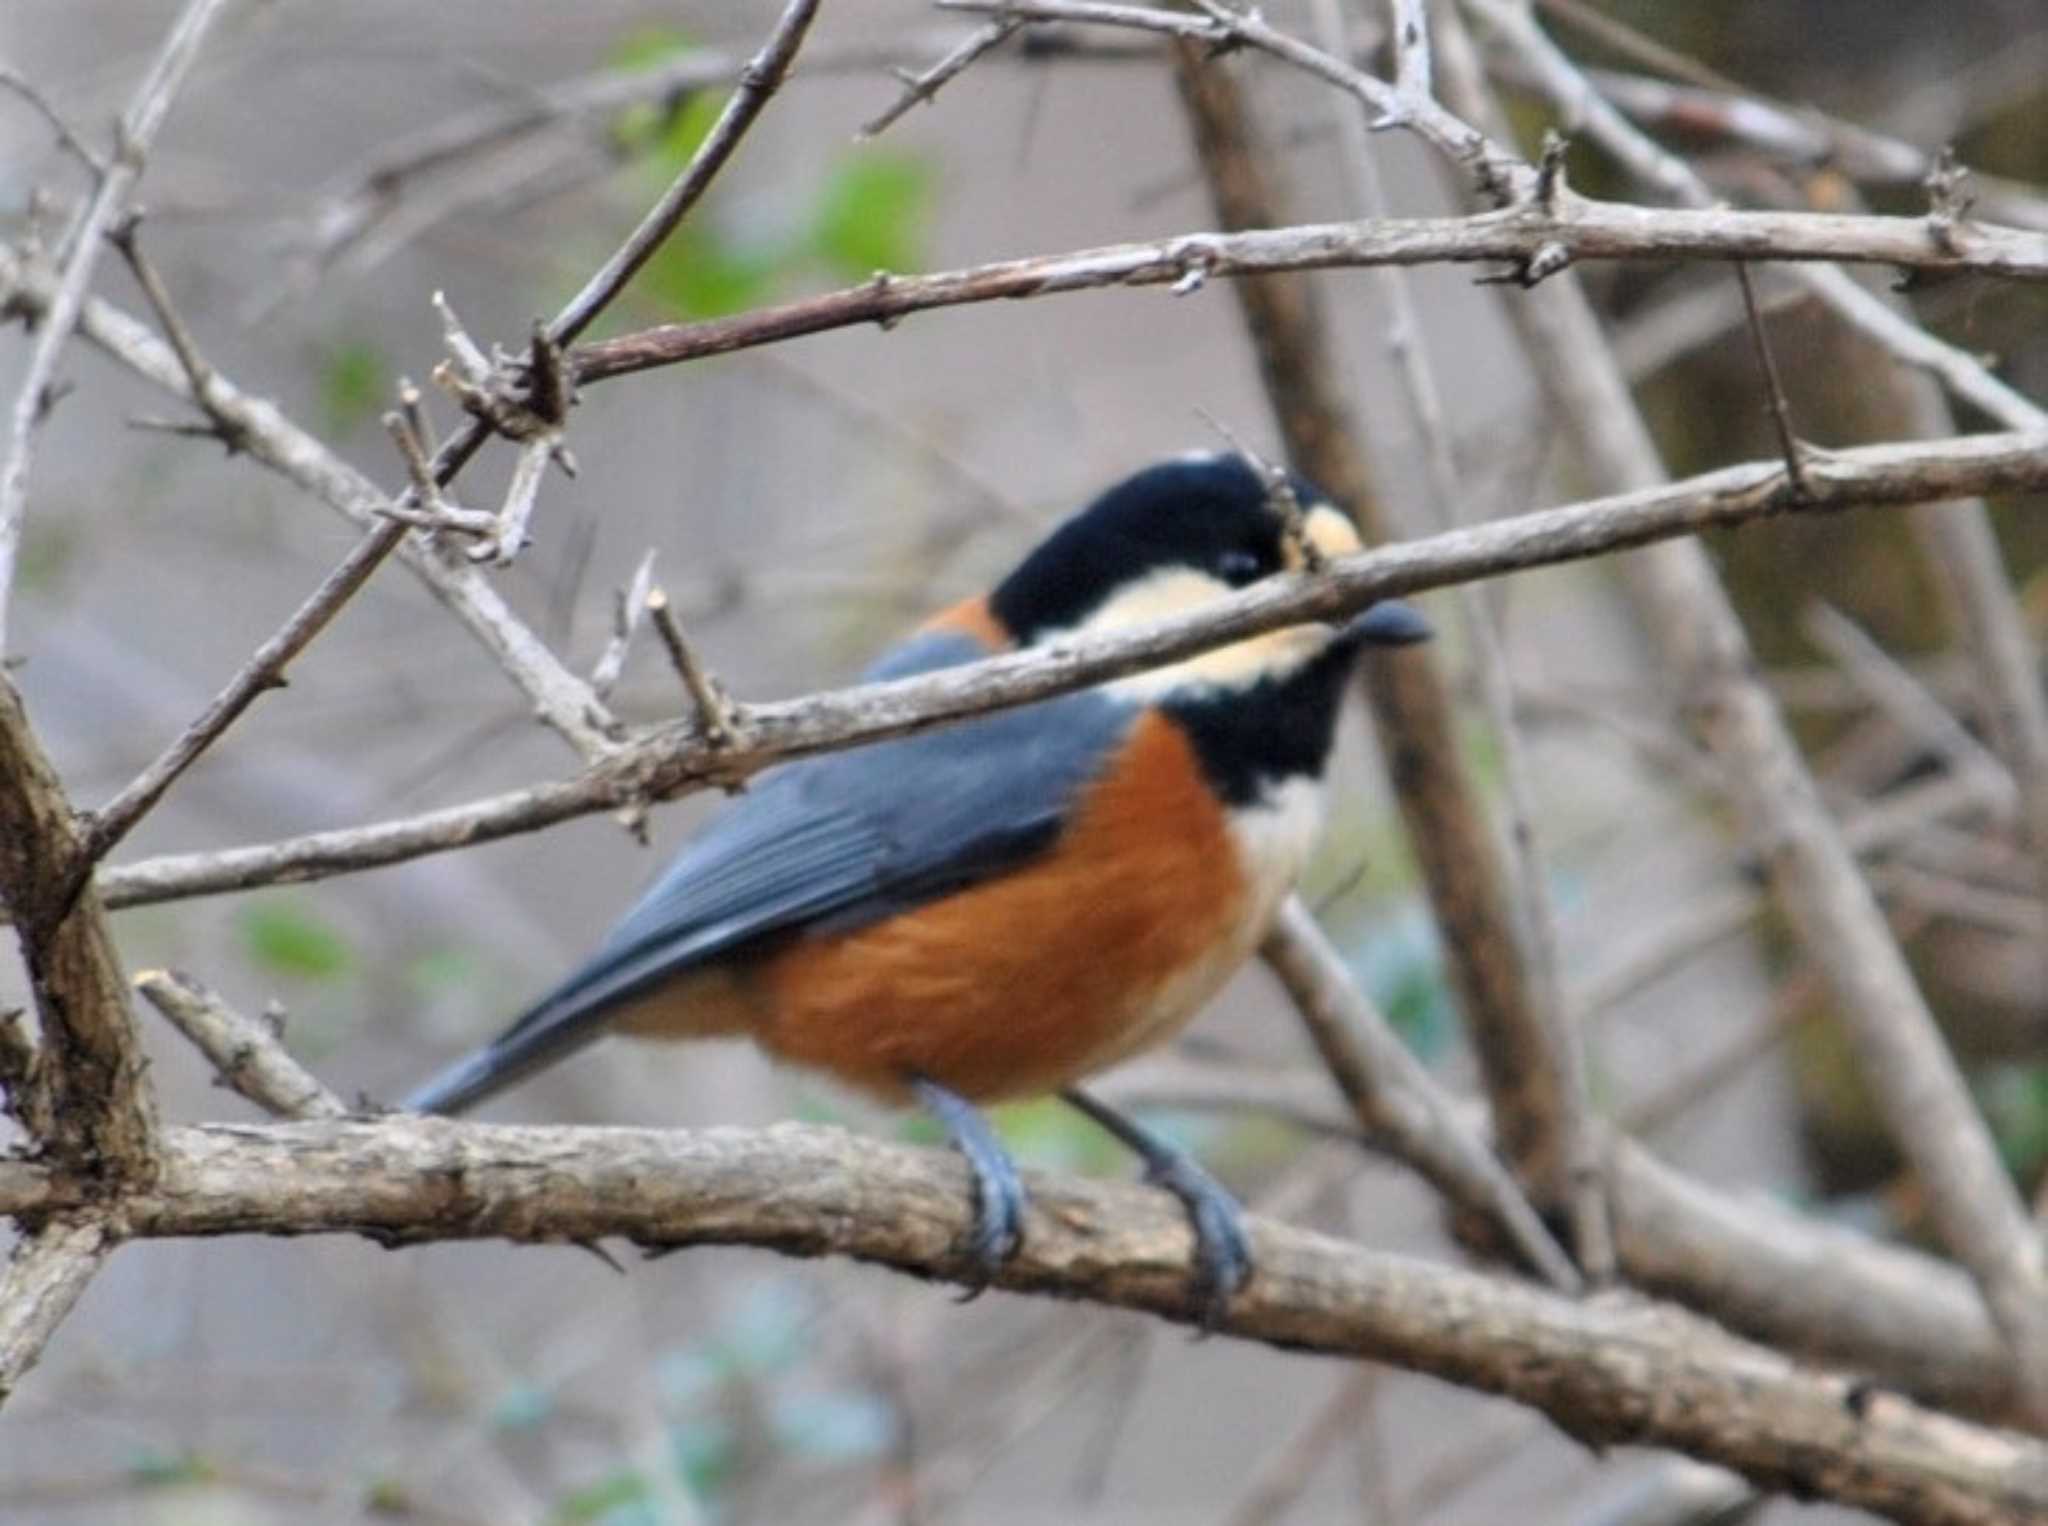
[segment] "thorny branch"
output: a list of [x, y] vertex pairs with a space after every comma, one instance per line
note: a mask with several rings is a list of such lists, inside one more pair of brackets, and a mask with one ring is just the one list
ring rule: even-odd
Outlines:
[[[1748, 839], [1758, 847], [1775, 896], [1834, 995], [1885, 1124], [1926, 1184], [1944, 1243], [1974, 1274], [1998, 1323], [2017, 1347], [2022, 1403], [2034, 1423], [2048, 1422], [2048, 1324], [2042, 1251], [1992, 1139], [1846, 841], [1821, 805], [1818, 791], [1769, 691], [1756, 679], [1748, 639], [1709, 558], [1696, 543], [1671, 543], [1624, 564], [1640, 619], [1655, 640], [1692, 728], [1723, 764], [1728, 798]], [[1666, 475], [1655, 443], [1607, 348], [1579, 283], [1564, 279], [1509, 310], [1555, 407], [1595, 479], [1615, 490], [1660, 482]], [[1625, 136], [1633, 132], [1586, 89], [1548, 40], [1526, 34], [1527, 14], [1485, 0], [1470, 1], [1548, 65], [1558, 94]], [[1494, 115], [1476, 68], [1460, 59], [1456, 69], [1472, 115]], [[1644, 143], [1640, 155], [1684, 193], [1691, 172]], [[1864, 297], [1839, 271], [1822, 270]], [[1461, 30], [1450, 34], [1470, 53]]]
[[918, 276], [884, 275], [854, 287], [756, 309], [733, 317], [662, 326], [579, 347], [570, 356], [576, 379], [586, 383], [859, 324], [889, 325], [916, 313], [954, 306], [1124, 286], [1165, 286], [1194, 290], [1205, 279], [1286, 271], [1435, 263], [1502, 264], [1519, 269], [1555, 251], [1568, 263], [1603, 259], [1762, 258], [1783, 261], [1847, 261], [1939, 272], [1996, 275], [2031, 281], [2048, 279], [2048, 235], [1972, 223], [1960, 254], [1947, 251], [1928, 240], [1924, 219], [1808, 213], [1643, 208], [1590, 200], [1562, 187], [1552, 212], [1527, 203], [1458, 218], [1415, 218], [1312, 225], [1234, 234], [1208, 233], [1011, 260]]
[[[1532, 1404], [1585, 1443], [1657, 1443], [1725, 1464], [1760, 1482], [1930, 1522], [1981, 1526], [2048, 1517], [2048, 1443], [1947, 1417], [1840, 1375], [1808, 1369], [1674, 1308], [1620, 1294], [1578, 1302], [1494, 1277], [1410, 1260], [1257, 1219], [1252, 1222], [1259, 1272], [1233, 1303], [1224, 1330], [1285, 1348], [1387, 1361]], [[649, 1247], [746, 1243], [797, 1255], [844, 1254], [935, 1279], [969, 1274], [959, 1249], [971, 1209], [965, 1174], [958, 1160], [804, 1125], [694, 1131], [500, 1126], [405, 1117], [271, 1125], [212, 1125], [168, 1131], [161, 1184], [127, 1200], [127, 1219], [136, 1235], [359, 1233], [391, 1245], [457, 1237], [556, 1243], [619, 1235]], [[1157, 1189], [1034, 1175], [1023, 1250], [998, 1273], [997, 1286], [1188, 1318], [1188, 1229], [1175, 1200]]]
[[[559, 706], [550, 718], [592, 758], [609, 750], [603, 706], [476, 578], [461, 579], [437, 542], [408, 539], [406, 523], [368, 482], [269, 404], [239, 393], [205, 362], [122, 216], [148, 147], [223, 0], [189, 0], [119, 128], [118, 152], [77, 221], [61, 272], [51, 274], [6, 250], [0, 268], [7, 312], [41, 319], [0, 476], [0, 624], [4, 622], [37, 425], [49, 404], [56, 357], [75, 326], [115, 332], [124, 358], [204, 411], [218, 435], [313, 489], [370, 531], [348, 558], [179, 739], [97, 818], [74, 814], [4, 671], [0, 671], [0, 902], [13, 924], [36, 1002], [37, 1040], [8, 1018], [4, 1059], [7, 1106], [34, 1144], [78, 1189], [86, 1218], [74, 1225], [16, 1212], [28, 1232], [0, 1289], [0, 1390], [28, 1368], [111, 1244], [123, 1190], [152, 1179], [161, 1163], [154, 1098], [91, 872], [96, 857], [112, 846], [317, 633], [394, 547], [404, 543], [432, 585], [491, 645], [508, 671]], [[552, 458], [570, 466], [558, 437], [573, 386], [562, 374], [560, 346], [598, 315], [699, 198], [779, 84], [816, 10], [817, 0], [792, 0], [708, 138], [648, 217], [550, 327], [536, 330], [523, 408], [538, 410], [546, 453], [524, 463], [530, 476]], [[104, 235], [121, 245], [167, 333], [167, 343], [85, 295]], [[421, 415], [408, 396], [399, 437], [419, 506], [430, 506], [487, 432], [477, 423], [424, 464]], [[273, 1065], [240, 1075], [258, 1094], [295, 1095], [301, 1110], [332, 1112], [336, 1104], [315, 1084]], [[174, 982], [155, 982], [155, 993], [208, 1046], [228, 1020]], [[531, 509], [531, 495], [511, 499], [493, 535], [516, 551]], [[260, 1051], [259, 1033], [246, 1027], [231, 1039]]]
[[[1488, 811], [1457, 741], [1452, 705], [1435, 657], [1420, 650], [1364, 664], [1362, 676], [1383, 758], [1445, 949], [1446, 970], [1479, 1055], [1501, 1150], [1525, 1185], [1546, 1210], [1574, 1202], [1572, 1161], [1579, 1158], [1576, 1091], [1544, 990], [1538, 988]], [[1394, 517], [1375, 490], [1365, 452], [1385, 441], [1363, 430], [1346, 404], [1317, 291], [1308, 276], [1267, 275], [1233, 283], [1265, 388], [1291, 461], [1352, 514], [1368, 542], [1396, 538]], [[1176, 81], [1212, 200], [1226, 228], [1273, 226], [1287, 220], [1280, 189], [1257, 140], [1253, 114], [1233, 73], [1179, 42]], [[1581, 1214], [1574, 1213], [1573, 1251], [1579, 1255], [1605, 1242]], [[1583, 1265], [1599, 1277], [1605, 1259], [1596, 1255]], [[1428, 109], [1419, 97], [1402, 107], [1410, 114]]]
[[1374, 600], [1620, 550], [1717, 526], [1741, 525], [1771, 516], [2048, 487], [2048, 436], [2008, 434], [1832, 453], [1808, 463], [1812, 498], [1801, 499], [1775, 461], [1732, 467], [1662, 488], [1531, 514], [1395, 545], [1333, 562], [1320, 575], [1272, 579], [1190, 617], [909, 678], [790, 701], [749, 704], [732, 722], [732, 742], [721, 750], [694, 724], [671, 725], [629, 742], [576, 777], [388, 823], [220, 852], [166, 857], [100, 871], [110, 905], [123, 906], [265, 884], [318, 878], [485, 841], [646, 798], [661, 799], [803, 753], [858, 744], [959, 717], [1036, 700], [1280, 626], [1355, 612]]
[[117, 224], [143, 171], [149, 151], [225, 0], [189, 0], [154, 59], [117, 131], [116, 153], [99, 178], [92, 197], [69, 232], [68, 247], [10, 415], [5, 459], [0, 459], [0, 652], [5, 650], [9, 598], [23, 525], [37, 430], [51, 402], [59, 358], [71, 335], [109, 231]]

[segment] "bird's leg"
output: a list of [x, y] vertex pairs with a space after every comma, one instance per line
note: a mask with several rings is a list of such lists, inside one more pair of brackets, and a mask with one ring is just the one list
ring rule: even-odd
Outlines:
[[964, 1157], [975, 1184], [975, 1221], [965, 1248], [981, 1285], [973, 1288], [964, 1296], [975, 1297], [1021, 1245], [1026, 1195], [1013, 1162], [983, 1114], [969, 1101], [928, 1078], [912, 1074], [907, 1081], [922, 1105], [942, 1124], [953, 1147]]
[[1185, 1207], [1196, 1241], [1191, 1291], [1198, 1307], [1200, 1324], [1210, 1331], [1220, 1326], [1232, 1296], [1252, 1274], [1252, 1257], [1241, 1208], [1233, 1196], [1192, 1156], [1074, 1087], [1062, 1090], [1061, 1097], [1105, 1129], [1144, 1160], [1147, 1180], [1175, 1194]]

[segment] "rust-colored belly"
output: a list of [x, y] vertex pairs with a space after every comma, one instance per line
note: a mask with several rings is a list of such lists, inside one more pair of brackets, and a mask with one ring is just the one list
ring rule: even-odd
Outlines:
[[1224, 812], [1205, 786], [1187, 737], [1162, 716], [1142, 717], [1115, 767], [1092, 785], [1058, 847], [1041, 862], [876, 925], [838, 936], [803, 939], [762, 963], [751, 975], [763, 1016], [755, 1035], [770, 1053], [887, 1097], [900, 1097], [906, 1073], [922, 1074], [970, 1098], [984, 1101], [1049, 1092], [1173, 1032], [1219, 987], [1250, 945], [1248, 884]]

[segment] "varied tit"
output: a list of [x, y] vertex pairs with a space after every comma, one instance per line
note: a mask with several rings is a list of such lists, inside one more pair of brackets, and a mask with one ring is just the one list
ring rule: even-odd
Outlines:
[[[1284, 628], [1094, 689], [771, 770], [682, 850], [592, 956], [497, 1039], [422, 1087], [403, 1106], [452, 1114], [611, 1031], [662, 1039], [746, 1034], [770, 1053], [896, 1103], [921, 1102], [971, 1166], [977, 1208], [967, 1252], [984, 1281], [1020, 1243], [1025, 1192], [978, 1105], [1057, 1092], [1124, 1142], [1186, 1206], [1196, 1236], [1196, 1312], [1213, 1323], [1252, 1268], [1239, 1208], [1198, 1163], [1077, 1089], [1080, 1080], [1175, 1035], [1257, 947], [1316, 845], [1324, 774], [1346, 680], [1363, 646], [1421, 641], [1429, 629], [1407, 605], [1383, 601], [1344, 625]], [[886, 680], [1193, 610], [1271, 574], [1360, 548], [1351, 524], [1303, 481], [1291, 484], [1300, 515], [1285, 514], [1260, 474], [1235, 455], [1197, 455], [1154, 466], [1121, 482], [1057, 528], [994, 591], [939, 613], [869, 671]]]

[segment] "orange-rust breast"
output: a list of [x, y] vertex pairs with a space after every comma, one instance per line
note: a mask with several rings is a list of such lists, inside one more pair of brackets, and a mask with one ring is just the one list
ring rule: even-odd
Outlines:
[[1087, 789], [1069, 826], [1049, 856], [1024, 869], [847, 935], [802, 940], [756, 969], [765, 1018], [756, 1035], [769, 1052], [888, 1097], [900, 1097], [905, 1074], [921, 1073], [974, 1100], [1046, 1093], [1171, 1033], [1225, 980], [1246, 949], [1247, 884], [1224, 812], [1203, 781], [1188, 738], [1156, 712], [1140, 718], [1115, 763]]
[[927, 619], [920, 628], [925, 631], [944, 631], [967, 635], [979, 642], [992, 654], [1010, 649], [1013, 644], [1012, 637], [992, 612], [985, 596], [974, 596], [952, 605]]

